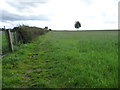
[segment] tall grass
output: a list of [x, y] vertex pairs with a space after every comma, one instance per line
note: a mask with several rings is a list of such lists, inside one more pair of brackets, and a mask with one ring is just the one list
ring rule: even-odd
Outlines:
[[6, 35], [5, 31], [2, 31], [1, 35], [2, 33], [2, 45], [1, 43], [2, 47], [2, 53], [3, 55], [9, 52], [8, 43], [6, 36]]
[[10, 54], [3, 58], [3, 87], [6, 88], [12, 87], [35, 88], [114, 88], [118, 87], [118, 32], [116, 31], [87, 31], [85, 32], [50, 32], [43, 36], [35, 39], [34, 41], [29, 44], [25, 44], [20, 46], [19, 51], [13, 52], [15, 53]]

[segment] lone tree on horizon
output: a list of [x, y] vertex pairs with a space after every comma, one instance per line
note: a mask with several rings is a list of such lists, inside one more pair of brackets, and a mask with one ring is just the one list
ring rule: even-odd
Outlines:
[[75, 28], [77, 29], [81, 27], [81, 23], [78, 21], [76, 21], [75, 24]]

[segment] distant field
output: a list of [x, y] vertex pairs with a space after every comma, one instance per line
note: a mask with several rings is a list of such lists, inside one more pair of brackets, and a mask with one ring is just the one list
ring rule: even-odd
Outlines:
[[53, 32], [53, 31], [41, 36], [33, 41], [33, 42], [28, 44], [24, 44], [17, 48], [19, 49], [13, 53], [9, 53], [8, 55], [3, 58], [3, 88], [17, 88], [15, 87], [22, 88], [74, 88], [113, 88], [118, 87], [118, 31], [94, 31], [72, 32], [66, 32], [68, 31], [60, 32]]

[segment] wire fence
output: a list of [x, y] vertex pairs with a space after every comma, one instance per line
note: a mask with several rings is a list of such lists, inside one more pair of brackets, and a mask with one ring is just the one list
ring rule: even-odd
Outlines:
[[1, 55], [3, 55], [7, 53], [8, 52], [13, 52], [14, 50], [14, 46], [16, 46], [22, 44], [27, 43], [34, 39], [36, 37], [44, 34], [48, 32], [49, 30], [48, 29], [44, 29], [35, 27], [21, 26], [23, 27], [16, 27], [12, 29], [3, 29], [0, 33], [2, 40], [1, 38], [1, 43], [0, 47], [1, 45], [0, 51], [1, 49]]

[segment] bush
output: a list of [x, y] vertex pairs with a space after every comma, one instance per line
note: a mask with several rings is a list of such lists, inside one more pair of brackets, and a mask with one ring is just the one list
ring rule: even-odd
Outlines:
[[13, 31], [15, 31], [17, 35], [17, 41], [21, 41], [23, 43], [27, 43], [31, 41], [33, 39], [40, 35], [42, 35], [46, 33], [47, 31], [48, 33], [48, 30], [36, 27], [31, 27], [23, 25], [24, 26], [15, 27], [14, 26]]

